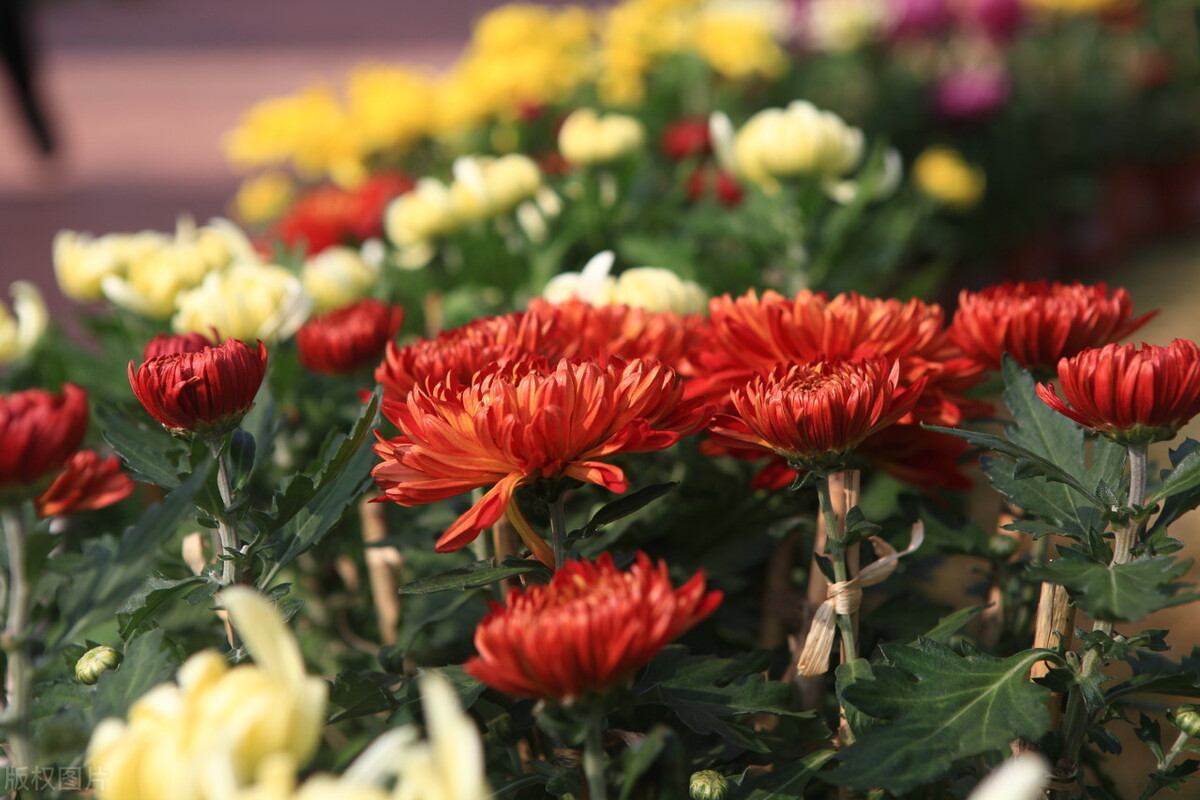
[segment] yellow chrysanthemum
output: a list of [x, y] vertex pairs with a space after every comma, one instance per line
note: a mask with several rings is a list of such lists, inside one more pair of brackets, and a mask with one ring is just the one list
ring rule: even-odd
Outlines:
[[983, 196], [986, 186], [986, 176], [981, 168], [968, 164], [957, 151], [947, 147], [936, 146], [925, 149], [918, 157], [912, 167], [913, 180], [922, 192], [936, 201], [952, 209], [965, 211], [977, 206]]

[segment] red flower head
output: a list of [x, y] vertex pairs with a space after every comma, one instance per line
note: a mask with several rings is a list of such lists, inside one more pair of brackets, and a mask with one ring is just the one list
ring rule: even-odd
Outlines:
[[143, 361], [148, 361], [158, 356], [182, 353], [198, 352], [208, 347], [215, 347], [219, 345], [219, 339], [214, 328], [212, 338], [198, 332], [191, 332], [180, 335], [159, 334], [146, 344], [143, 353]]
[[760, 297], [753, 291], [735, 300], [727, 296], [711, 299], [707, 333], [689, 357], [685, 372], [695, 377], [688, 393], [699, 393], [715, 400], [724, 399], [732, 388], [748, 383], [757, 372], [770, 370], [780, 363], [808, 364], [823, 361], [856, 361], [875, 358], [892, 358], [899, 366], [899, 386], [912, 386], [925, 379], [925, 391], [913, 411], [913, 420], [951, 426], [959, 424], [963, 418], [987, 413], [989, 406], [968, 400], [962, 393], [979, 381], [983, 368], [967, 357], [949, 340], [940, 306], [914, 299], [909, 301], [869, 298], [852, 293], [832, 297], [804, 290], [791, 301], [770, 290]]
[[514, 695], [567, 703], [603, 693], [625, 682], [672, 641], [710, 615], [722, 601], [721, 591], [706, 592], [704, 573], [698, 573], [678, 590], [672, 586], [665, 561], [654, 563], [642, 552], [628, 572], [618, 570], [607, 552], [595, 562], [573, 561], [564, 564], [547, 585], [511, 590], [505, 607], [492, 602], [491, 610], [476, 629], [475, 646], [479, 654], [464, 665], [468, 673], [492, 687]]
[[528, 314], [551, 321], [556, 336], [541, 344], [538, 354], [554, 360], [561, 357], [580, 358], [598, 358], [609, 355], [617, 355], [624, 359], [651, 358], [675, 368], [698, 342], [700, 317], [658, 312], [622, 305], [595, 306], [574, 298], [561, 303], [551, 303], [540, 298], [535, 298], [529, 302]]
[[421, 340], [404, 347], [389, 341], [383, 363], [375, 370], [375, 379], [383, 386], [385, 404], [402, 403], [413, 388], [431, 382], [437, 383], [452, 375], [461, 383], [468, 383], [472, 375], [490, 365], [503, 365], [529, 355], [552, 355], [560, 348], [553, 318], [520, 313], [476, 320], [464, 326], [445, 332], [432, 340]]
[[503, 516], [518, 486], [544, 478], [564, 476], [624, 493], [628, 486], [623, 470], [604, 461], [617, 453], [662, 451], [705, 425], [710, 409], [698, 401], [682, 401], [681, 382], [670, 368], [649, 360], [623, 361], [615, 357], [599, 362], [562, 360], [553, 368], [543, 359], [529, 359], [477, 373], [468, 386], [451, 376], [444, 381], [415, 387], [404, 402], [384, 406], [384, 413], [403, 432], [399, 438], [379, 441], [374, 450], [383, 460], [372, 472], [386, 499], [408, 507], [435, 502], [484, 486], [493, 487], [439, 538], [436, 548], [440, 553], [460, 549]]
[[999, 370], [1006, 352], [1025, 368], [1049, 371], [1063, 358], [1072, 357], [1087, 347], [1097, 347], [1122, 339], [1139, 328], [1158, 312], [1153, 312], [1134, 318], [1132, 301], [1126, 289], [1117, 289], [1110, 295], [1105, 284], [1090, 285], [1037, 282], [1027, 283], [1005, 283], [974, 293], [962, 291], [950, 330], [950, 337], [966, 354], [993, 370]]
[[664, 132], [661, 143], [664, 153], [674, 162], [708, 155], [712, 151], [709, 124], [707, 118], [684, 118], [671, 123]]
[[736, 415], [720, 414], [714, 420], [713, 429], [715, 441], [735, 447], [757, 447], [777, 453], [797, 468], [827, 471], [844, 467], [847, 455], [872, 434], [892, 424], [912, 411], [925, 385], [924, 378], [911, 387], [899, 387], [899, 364], [881, 358], [858, 362], [822, 362], [804, 365], [781, 365], [730, 392]]
[[219, 436], [234, 428], [252, 405], [266, 371], [267, 349], [260, 340], [254, 349], [240, 340], [229, 338], [224, 344], [194, 352], [162, 355], [146, 361], [135, 369], [133, 361], [128, 364], [128, 375], [133, 392], [151, 416], [172, 433], [197, 432], [204, 436]]
[[37, 490], [41, 481], [62, 469], [82, 443], [88, 422], [87, 393], [75, 384], [63, 384], [61, 396], [36, 388], [0, 397], [0, 495], [7, 497], [25, 497]]
[[370, 238], [382, 235], [383, 210], [390, 200], [412, 189], [414, 184], [410, 177], [400, 174], [385, 174], [374, 177], [359, 187], [349, 190], [331, 186], [318, 187], [302, 197], [278, 224], [279, 237], [290, 249], [304, 245], [308, 254], [313, 255], [331, 246], [343, 244], [358, 244]]
[[402, 324], [404, 312], [400, 305], [389, 305], [373, 299], [366, 299], [310, 320], [296, 332], [296, 341], [301, 365], [314, 372], [329, 374], [345, 374], [353, 372], [376, 362], [380, 359], [387, 344], [395, 335]]
[[698, 202], [710, 194], [714, 194], [719, 202], [727, 208], [733, 208], [741, 204], [744, 198], [744, 192], [735, 178], [728, 172], [713, 166], [700, 165], [691, 173], [686, 183], [688, 198], [693, 202]]
[[85, 450], [74, 453], [66, 463], [66, 468], [34, 502], [40, 517], [58, 516], [107, 507], [128, 497], [134, 491], [134, 483], [123, 473], [120, 461], [114, 456], [103, 458], [95, 451]]
[[1053, 409], [1086, 427], [1093, 429], [1118, 442], [1129, 444], [1146, 444], [1173, 438], [1179, 429], [1200, 412], [1200, 348], [1192, 341], [1176, 339], [1165, 347], [1143, 344], [1140, 350], [1134, 345], [1110, 345], [1084, 351], [1073, 357], [1060, 360], [1058, 364], [1059, 382], [1068, 405], [1061, 400], [1052, 384], [1037, 384], [1037, 394]]

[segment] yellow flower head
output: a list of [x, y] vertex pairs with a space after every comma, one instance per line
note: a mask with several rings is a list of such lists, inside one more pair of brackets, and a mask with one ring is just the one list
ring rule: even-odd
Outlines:
[[1136, 5], [1137, 0], [1023, 0], [1025, 5], [1037, 10], [1071, 15], [1094, 14], [1118, 8]]
[[402, 249], [425, 245], [458, 229], [461, 223], [450, 187], [435, 178], [426, 177], [418, 180], [413, 190], [398, 197], [390, 203], [385, 212], [384, 224], [388, 238]]
[[450, 189], [457, 214], [466, 219], [487, 219], [510, 211], [523, 201], [533, 197], [541, 185], [541, 174], [535, 162], [525, 155], [514, 153], [497, 158], [476, 156], [463, 157], [456, 160], [453, 169], [455, 179]]
[[283, 212], [294, 197], [294, 183], [283, 171], [271, 170], [247, 178], [242, 181], [232, 202], [232, 214], [238, 221], [248, 225], [259, 225], [269, 222], [277, 217]]
[[349, 126], [357, 133], [359, 151], [365, 154], [382, 151], [404, 152], [430, 132], [433, 120], [430, 112], [434, 99], [433, 83], [426, 74], [407, 67], [378, 64], [366, 64], [355, 68], [348, 76], [346, 90]]
[[110, 234], [96, 238], [86, 233], [64, 230], [55, 235], [52, 247], [56, 278], [62, 293], [73, 299], [84, 302], [98, 301], [104, 297], [101, 286], [105, 277], [123, 275], [129, 264], [170, 241], [169, 237], [160, 233], [147, 231], [133, 234]]
[[35, 285], [26, 281], [14, 281], [9, 289], [13, 300], [12, 313], [0, 302], [0, 365], [8, 364], [28, 354], [42, 338], [48, 325], [49, 317], [47, 308], [41, 293]]
[[127, 720], [107, 719], [94, 730], [87, 754], [88, 768], [105, 779], [96, 783], [99, 800], [216, 800], [231, 797], [230, 789], [251, 784], [264, 762], [282, 757], [295, 766], [305, 763], [315, 750], [324, 720], [328, 688], [323, 679], [307, 676], [298, 646], [270, 601], [244, 586], [224, 590], [220, 596], [256, 663], [231, 667], [216, 651], [204, 651], [191, 657], [178, 671], [176, 682], [156, 687], [132, 704]]
[[614, 113], [601, 115], [591, 108], [579, 108], [570, 114], [564, 121], [559, 131], [558, 144], [563, 157], [575, 164], [586, 165], [610, 163], [641, 149], [644, 143], [645, 131], [640, 121], [633, 117]]
[[314, 312], [323, 313], [347, 306], [364, 297], [379, 278], [379, 267], [363, 258], [358, 249], [342, 246], [332, 246], [306, 260], [302, 269], [302, 282], [305, 293], [314, 300]]
[[673, 312], [681, 314], [701, 313], [707, 306], [707, 295], [701, 287], [693, 281], [685, 280], [670, 270], [658, 267], [639, 267], [628, 269], [615, 278], [609, 274], [615, 261], [613, 251], [604, 251], [593, 257], [581, 272], [566, 272], [553, 277], [543, 289], [542, 296], [551, 302], [564, 302], [572, 298], [577, 298], [593, 305], [626, 305], [656, 312]]
[[312, 299], [305, 293], [301, 280], [284, 267], [255, 261], [241, 261], [223, 271], [209, 273], [198, 286], [179, 295], [176, 301], [177, 310], [171, 323], [176, 333], [207, 332], [215, 328], [221, 337], [231, 337], [253, 342], [258, 339], [270, 342], [288, 338], [303, 324], [312, 307]]
[[920, 191], [943, 205], [958, 211], [972, 210], [981, 200], [986, 188], [986, 176], [982, 169], [967, 163], [958, 152], [947, 147], [935, 146], [927, 149], [918, 156], [912, 167], [912, 177]]
[[760, 185], [767, 191], [778, 191], [778, 178], [806, 175], [828, 178], [844, 175], [851, 171], [862, 158], [864, 139], [862, 131], [849, 125], [834, 113], [820, 110], [807, 101], [797, 100], [784, 109], [774, 108], [765, 109], [752, 116], [736, 134], [731, 146], [720, 143], [728, 152], [734, 171], [744, 178]]

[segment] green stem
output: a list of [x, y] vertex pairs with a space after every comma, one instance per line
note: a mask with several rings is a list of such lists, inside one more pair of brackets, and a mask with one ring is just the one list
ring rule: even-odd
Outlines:
[[[217, 519], [222, 551], [221, 555], [229, 554], [239, 549], [236, 513], [231, 511], [234, 505], [235, 497], [229, 473], [225, 439], [213, 439], [208, 442], [209, 448], [217, 464], [217, 481], [222, 507]], [[236, 564], [232, 559], [222, 559], [221, 586], [229, 586], [237, 581]]]
[[605, 772], [605, 755], [603, 745], [603, 725], [604, 715], [602, 710], [596, 710], [589, 714], [587, 722], [587, 728], [583, 758], [583, 767], [589, 791], [589, 800], [607, 800], [607, 788]]
[[[1090, 719], [1081, 690], [1077, 687], [1071, 690], [1065, 716], [1064, 749], [1058, 770], [1068, 776], [1074, 775], [1078, 768], [1079, 755]], [[1144, 504], [1146, 495], [1147, 469], [1147, 449], [1145, 444], [1128, 446], [1127, 452], [1130, 474], [1129, 506], [1136, 509]], [[1114, 548], [1110, 568], [1128, 563], [1131, 557], [1131, 550], [1140, 538], [1145, 521], [1144, 517], [1137, 520], [1131, 519], [1115, 531]], [[1079, 672], [1081, 681], [1089, 679], [1103, 667], [1103, 658], [1101, 648], [1096, 646], [1085, 653]], [[1110, 637], [1114, 627], [1112, 621], [1096, 621], [1092, 631], [1101, 632]], [[1054, 798], [1065, 798], [1071, 796], [1066, 790], [1055, 790]]]
[[[1184, 747], [1191, 737], [1188, 733], [1181, 731], [1171, 748], [1159, 763], [1154, 774], [1165, 773], [1182, 751]], [[1145, 786], [1139, 796], [1138, 800], [1148, 800], [1160, 787], [1151, 780]]]
[[[834, 573], [835, 582], [844, 584], [848, 579], [848, 571], [846, 563], [846, 542], [839, 529], [838, 521], [833, 508], [831, 491], [828, 476], [816, 482], [822, 515], [825, 521], [828, 547]], [[837, 622], [841, 634], [843, 650], [843, 660], [847, 663], [857, 658], [856, 639], [852, 616], [838, 613]]]
[[33, 748], [29, 728], [33, 694], [33, 666], [26, 638], [31, 599], [31, 592], [25, 573], [25, 555], [26, 533], [20, 511], [6, 506], [0, 513], [0, 524], [3, 528], [9, 568], [9, 580], [7, 604], [7, 616], [3, 639], [3, 646], [7, 659], [5, 702], [2, 719], [7, 732], [10, 766], [18, 768], [29, 768], [33, 763]]
[[565, 514], [565, 492], [548, 504], [548, 509], [551, 528], [551, 542], [554, 553], [555, 565], [556, 570], [562, 568], [566, 560], [567, 550], [567, 528]]

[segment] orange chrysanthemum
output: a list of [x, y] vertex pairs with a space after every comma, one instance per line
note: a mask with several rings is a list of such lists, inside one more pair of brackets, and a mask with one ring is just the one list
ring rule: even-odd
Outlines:
[[964, 290], [959, 296], [959, 305], [950, 328], [950, 337], [965, 353], [990, 369], [999, 370], [1005, 352], [1027, 369], [1053, 370], [1059, 359], [1072, 357], [1088, 347], [1099, 347], [1125, 338], [1157, 314], [1152, 311], [1134, 319], [1132, 299], [1122, 287], [1109, 294], [1106, 284], [1086, 286], [1078, 282], [1068, 284], [1040, 281], [1028, 283], [1005, 283], [973, 293]]
[[385, 406], [403, 402], [412, 389], [430, 382], [437, 383], [452, 376], [461, 383], [468, 383], [472, 375], [490, 365], [503, 365], [531, 355], [555, 356], [553, 352], [559, 349], [555, 320], [522, 313], [480, 319], [427, 340], [421, 340], [402, 347], [390, 341], [383, 361], [375, 371], [375, 379], [383, 386]]
[[869, 437], [911, 412], [924, 388], [924, 378], [911, 387], [899, 386], [899, 364], [882, 359], [863, 361], [780, 366], [769, 373], [762, 373], [745, 385], [732, 390], [731, 398], [736, 414], [719, 414], [713, 421], [714, 440], [732, 447], [757, 447], [782, 455], [793, 467], [826, 471], [845, 467], [847, 455]]
[[94, 451], [85, 450], [74, 453], [67, 461], [64, 470], [35, 501], [37, 512], [40, 517], [59, 516], [107, 507], [128, 497], [134, 490], [134, 484], [124, 473], [119, 459], [114, 456], [104, 458]]
[[707, 592], [704, 575], [699, 573], [677, 590], [672, 585], [665, 562], [654, 563], [642, 552], [628, 572], [618, 570], [606, 552], [596, 562], [570, 561], [557, 571], [548, 585], [510, 591], [505, 607], [495, 603], [475, 632], [475, 645], [479, 655], [466, 662], [466, 671], [486, 684], [510, 694], [567, 703], [600, 694], [630, 679], [669, 643], [710, 615], [723, 600], [720, 591]]
[[696, 315], [685, 316], [669, 312], [658, 312], [622, 305], [595, 306], [574, 298], [560, 303], [552, 303], [535, 297], [529, 304], [529, 314], [552, 322], [557, 335], [552, 340], [558, 352], [549, 352], [544, 345], [540, 354], [550, 358], [564, 357], [595, 358], [607, 355], [615, 355], [626, 359], [652, 358], [675, 368], [699, 342], [700, 317]]
[[599, 362], [562, 360], [553, 368], [543, 359], [529, 359], [478, 373], [467, 386], [452, 375], [444, 381], [415, 387], [403, 402], [385, 405], [384, 413], [401, 430], [402, 436], [377, 443], [375, 450], [384, 461], [372, 471], [387, 500], [408, 506], [435, 502], [484, 486], [493, 487], [439, 538], [436, 549], [443, 552], [461, 549], [505, 513], [518, 486], [544, 478], [564, 476], [622, 492], [628, 487], [623, 470], [603, 461], [618, 453], [662, 450], [703, 427], [711, 410], [699, 400], [683, 401], [681, 382], [671, 368], [649, 360], [624, 361], [616, 357]]
[[1122, 443], [1145, 444], [1173, 438], [1180, 428], [1200, 412], [1200, 348], [1192, 341], [1176, 339], [1166, 347], [1143, 344], [1141, 348], [1112, 344], [1099, 348], [1085, 350], [1074, 357], [1061, 359], [1058, 364], [1059, 382], [1068, 405], [1060, 399], [1052, 384], [1038, 384], [1037, 393], [1050, 407], [1080, 424]]
[[689, 393], [720, 400], [732, 388], [748, 383], [757, 372], [773, 369], [779, 363], [803, 364], [824, 361], [856, 361], [875, 358], [892, 358], [899, 366], [899, 386], [911, 386], [924, 379], [926, 389], [913, 413], [914, 420], [942, 425], [958, 425], [964, 418], [987, 412], [987, 406], [967, 399], [963, 393], [981, 379], [983, 369], [949, 341], [941, 306], [916, 300], [876, 299], [852, 293], [829, 296], [804, 290], [790, 301], [774, 291], [766, 291], [761, 298], [754, 291], [734, 300], [727, 295], [710, 301], [710, 316], [705, 336], [690, 355], [686, 373], [695, 377]]

